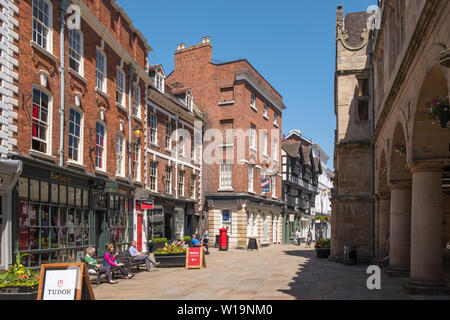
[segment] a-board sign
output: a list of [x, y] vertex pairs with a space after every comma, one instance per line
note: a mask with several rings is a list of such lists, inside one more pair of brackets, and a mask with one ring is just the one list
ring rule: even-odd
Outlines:
[[95, 300], [95, 299], [91, 283], [85, 263], [67, 263], [63, 264], [45, 264], [41, 265], [41, 269], [38, 296], [38, 300]]
[[186, 256], [186, 269], [199, 269], [206, 268], [206, 262], [205, 258], [204, 249], [203, 247], [192, 247], [187, 249]]

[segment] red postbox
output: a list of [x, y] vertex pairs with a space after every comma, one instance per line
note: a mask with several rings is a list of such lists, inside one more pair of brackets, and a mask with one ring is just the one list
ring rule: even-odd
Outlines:
[[219, 250], [222, 251], [227, 251], [228, 249], [228, 237], [227, 232], [229, 227], [224, 227], [220, 229], [219, 230], [220, 233], [219, 238]]

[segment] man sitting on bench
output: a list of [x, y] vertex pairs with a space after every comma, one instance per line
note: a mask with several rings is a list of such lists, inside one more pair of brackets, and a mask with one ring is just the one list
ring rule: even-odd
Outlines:
[[153, 260], [149, 255], [142, 253], [138, 252], [137, 248], [137, 242], [133, 240], [129, 249], [129, 254], [130, 252], [131, 257], [139, 261], [144, 261], [146, 265], [148, 273], [151, 269], [151, 264], [158, 266], [160, 263]]

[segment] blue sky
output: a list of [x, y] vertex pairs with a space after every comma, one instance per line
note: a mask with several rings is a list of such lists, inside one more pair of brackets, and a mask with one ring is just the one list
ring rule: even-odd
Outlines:
[[183, 42], [188, 46], [200, 43], [203, 36], [210, 36], [213, 47], [213, 59], [227, 61], [245, 57], [283, 97], [286, 107], [282, 122], [283, 133], [287, 134], [294, 129], [300, 129], [304, 136], [319, 144], [330, 157], [329, 166], [333, 167], [334, 135], [336, 124], [334, 112], [335, 29], [336, 8], [341, 3], [345, 12], [365, 11], [369, 5], [376, 4], [377, 0], [318, 0], [314, 1], [298, 0], [196, 0], [192, 1], [178, 0], [117, 0], [118, 4], [123, 7], [133, 22], [134, 26], [142, 32], [153, 49], [149, 56], [150, 64], [163, 64], [166, 72], [170, 73], [173, 69], [175, 51], [178, 44]]

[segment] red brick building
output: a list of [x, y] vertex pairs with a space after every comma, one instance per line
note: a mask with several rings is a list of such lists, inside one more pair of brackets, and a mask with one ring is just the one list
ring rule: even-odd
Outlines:
[[[14, 90], [10, 90], [7, 105], [11, 109], [9, 133], [4, 146], [9, 150], [2, 157], [17, 161], [23, 169], [15, 187], [3, 196], [3, 207], [10, 210], [2, 212], [2, 221], [12, 221], [12, 226], [2, 234], [2, 239], [8, 238], [12, 245], [3, 247], [1, 266], [7, 266], [15, 252], [30, 253], [29, 264], [33, 266], [48, 262], [77, 260], [77, 252], [94, 245], [101, 255], [107, 242], [112, 242], [124, 250], [133, 238], [137, 238], [141, 247], [145, 248], [145, 212], [137, 200], [151, 200], [150, 194], [146, 193], [146, 151], [145, 138], [139, 135], [146, 130], [147, 87], [153, 82], [148, 73], [148, 53], [152, 50], [139, 30], [134, 28], [130, 19], [114, 0], [104, 1], [77, 0], [71, 2], [51, 0], [7, 1], [14, 29], [8, 46], [13, 49], [11, 57]], [[78, 15], [80, 26], [74, 24]]]
[[[204, 210], [208, 213], [210, 235], [214, 237], [222, 226], [229, 226], [230, 247], [246, 248], [248, 238], [256, 238], [260, 244], [267, 245], [281, 242], [281, 213], [282, 209], [280, 156], [281, 152], [281, 126], [282, 112], [285, 108], [280, 94], [268, 83], [246, 59], [219, 63], [214, 61], [209, 37], [204, 37], [201, 44], [188, 47], [181, 43], [175, 53], [175, 68], [165, 81], [175, 88], [191, 88], [196, 104], [205, 115], [206, 121], [206, 131], [204, 137], [203, 166], [203, 190], [205, 198]], [[270, 182], [268, 191], [260, 189], [264, 178], [266, 183]]]

